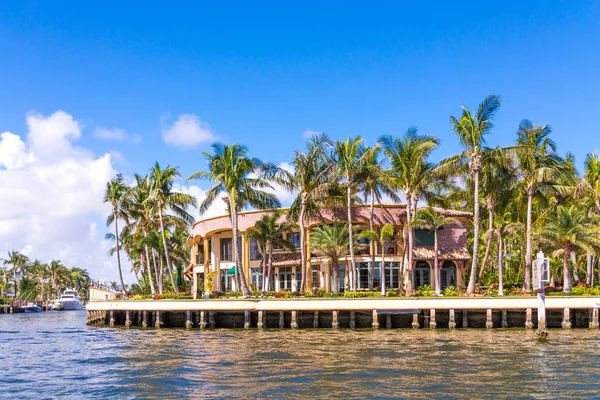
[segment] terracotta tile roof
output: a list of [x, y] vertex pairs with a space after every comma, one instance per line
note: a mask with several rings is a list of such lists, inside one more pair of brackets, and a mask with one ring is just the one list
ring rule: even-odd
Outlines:
[[[439, 254], [438, 258], [441, 260], [466, 260], [470, 259], [470, 255], [466, 247], [445, 248], [439, 247]], [[433, 246], [420, 246], [414, 248], [413, 252], [415, 259], [420, 260], [434, 260], [434, 255]]]
[[272, 258], [273, 256], [273, 266], [279, 266], [277, 267], [286, 266], [290, 266], [301, 265], [301, 257], [300, 252], [283, 252], [279, 253], [273, 253]]

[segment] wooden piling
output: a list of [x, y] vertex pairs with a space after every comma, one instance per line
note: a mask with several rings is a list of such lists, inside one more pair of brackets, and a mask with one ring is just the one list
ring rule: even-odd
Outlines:
[[210, 329], [214, 329], [216, 328], [216, 324], [215, 317], [216, 312], [213, 311], [209, 311], [209, 327]]
[[318, 328], [319, 326], [319, 311], [314, 311], [313, 318], [313, 328]]
[[563, 329], [568, 329], [572, 328], [571, 317], [569, 308], [564, 308], [563, 311], [563, 317], [561, 325]]
[[506, 311], [505, 309], [501, 311], [502, 316], [501, 319], [501, 327], [504, 328], [508, 328], [507, 313], [507, 309]]
[[431, 329], [435, 329], [437, 327], [436, 316], [436, 311], [435, 309], [431, 309], [430, 312], [430, 321], [429, 326]]
[[281, 311], [279, 313], [279, 327], [280, 329], [284, 329], [285, 325], [284, 313], [285, 312]]
[[356, 320], [355, 311], [351, 311], [350, 314], [350, 329], [355, 329], [356, 327]]
[[332, 314], [332, 327], [333, 329], [337, 329], [339, 327], [338, 318], [338, 311], [333, 311]]
[[200, 311], [199, 326], [200, 329], [202, 330], [206, 329], [207, 324], [206, 321], [206, 312], [204, 311]]
[[262, 311], [258, 311], [257, 322], [257, 328], [261, 329], [264, 328], [263, 317], [263, 313], [265, 313], [265, 312], [261, 310]]
[[154, 324], [156, 330], [161, 328], [162, 321], [161, 320], [161, 312], [157, 310], [156, 312], [155, 325]]
[[592, 314], [591, 319], [589, 324], [589, 328], [596, 329], [600, 328], [599, 327], [599, 311], [598, 307], [594, 307], [592, 310]]
[[450, 309], [449, 312], [449, 321], [448, 328], [450, 329], [454, 329], [456, 328], [455, 315], [455, 311], [454, 309]]
[[412, 327], [413, 329], [417, 329], [420, 328], [419, 319], [419, 314], [415, 313], [413, 315]]
[[191, 329], [193, 328], [192, 315], [191, 311], [187, 309], [186, 313], [186, 317], [185, 328], [187, 329]]
[[378, 329], [380, 325], [379, 326], [378, 314], [377, 310], [373, 310], [372, 313], [372, 328], [374, 329]]
[[462, 313], [462, 328], [468, 328], [468, 312], [467, 310], [463, 310]]
[[143, 311], [142, 314], [142, 328], [147, 328], [148, 324], [147, 317], [147, 311]]
[[388, 314], [386, 316], [386, 329], [392, 329], [392, 323], [391, 316], [392, 315]]
[[526, 319], [525, 326], [527, 329], [531, 329], [535, 326], [534, 325], [532, 321], [532, 310], [531, 308], [527, 308], [526, 311]]
[[110, 316], [109, 325], [110, 327], [114, 327], [115, 326], [114, 311], [112, 310], [110, 310]]
[[298, 329], [297, 316], [297, 311], [291, 311], [291, 329]]
[[486, 329], [492, 329], [493, 327], [493, 314], [492, 309], [487, 309], [486, 312]]
[[130, 312], [131, 311], [127, 310], [125, 312], [125, 326], [126, 328], [130, 328], [132, 323], [131, 320], [130, 316]]
[[250, 320], [251, 322], [250, 315], [250, 311], [246, 310], [244, 312], [244, 329], [249, 329], [250, 327]]

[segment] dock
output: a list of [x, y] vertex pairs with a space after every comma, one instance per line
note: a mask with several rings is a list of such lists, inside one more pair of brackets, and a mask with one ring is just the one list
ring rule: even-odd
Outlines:
[[[241, 299], [187, 300], [142, 300], [94, 301], [87, 304], [87, 324], [161, 329], [165, 327], [194, 329], [239, 328], [334, 328], [414, 328], [450, 328], [535, 328], [537, 324], [537, 299], [533, 297], [523, 298], [480, 298], [373, 298], [351, 299], [343, 298]], [[600, 297], [566, 297], [547, 297], [546, 302], [547, 328], [599, 328]]]
[[7, 314], [20, 313], [24, 312], [23, 307], [27, 305], [34, 305], [39, 306], [43, 311], [49, 311], [49, 301], [39, 301], [17, 300], [13, 300], [6, 304], [0, 304], [0, 314]]

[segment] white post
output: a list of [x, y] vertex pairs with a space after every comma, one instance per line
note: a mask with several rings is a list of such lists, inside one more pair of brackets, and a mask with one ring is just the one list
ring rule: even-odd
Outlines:
[[450, 309], [449, 312], [449, 329], [454, 329], [456, 328], [455, 315], [455, 311], [454, 309]]
[[544, 269], [546, 263], [543, 252], [540, 251], [537, 255], [537, 258], [534, 262], [532, 267], [534, 288], [537, 292], [538, 322], [538, 327], [535, 334], [541, 339], [544, 339], [548, 336], [549, 332], [546, 325], [545, 291], [546, 272]]
[[198, 275], [194, 270], [193, 273], [193, 284], [192, 288], [193, 292], [193, 299], [197, 299], [198, 285]]
[[436, 319], [436, 311], [435, 309], [431, 309], [430, 312], [430, 323], [429, 327], [434, 330], [437, 326]]

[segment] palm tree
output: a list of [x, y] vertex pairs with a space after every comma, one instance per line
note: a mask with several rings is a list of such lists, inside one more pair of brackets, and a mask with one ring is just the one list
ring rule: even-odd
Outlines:
[[143, 239], [147, 239], [148, 235], [153, 229], [154, 204], [148, 201], [150, 194], [150, 182], [148, 178], [135, 174], [133, 186], [129, 191], [124, 205], [128, 223], [126, 227], [127, 234], [132, 233], [136, 239], [142, 242], [144, 250], [143, 258], [146, 265], [146, 269], [152, 295], [155, 296], [156, 292], [150, 264], [150, 253], [148, 245]]
[[331, 277], [331, 287], [333, 293], [339, 293], [339, 267], [338, 263], [339, 259], [349, 256], [350, 240], [349, 232], [346, 225], [340, 224], [333, 224], [331, 225], [323, 225], [313, 229], [310, 236], [310, 247], [315, 253], [328, 258], [330, 263]]
[[[383, 163], [384, 159], [380, 159], [381, 147], [377, 145], [372, 147], [365, 147], [365, 151], [363, 159], [362, 169], [359, 175], [359, 180], [361, 184], [365, 202], [370, 198], [369, 223], [369, 230], [375, 233], [374, 220], [374, 207], [375, 201], [382, 203], [383, 192], [394, 201], [400, 202], [398, 197], [389, 184], [390, 180], [383, 169]], [[369, 281], [369, 289], [373, 290], [375, 270], [375, 250], [371, 254], [370, 278]], [[372, 247], [378, 239], [369, 239]]]
[[438, 231], [444, 227], [445, 225], [459, 223], [456, 219], [445, 216], [439, 213], [432, 207], [428, 205], [428, 207], [421, 209], [416, 212], [414, 221], [412, 223], [413, 227], [417, 227], [431, 231], [434, 235], [434, 289], [437, 297], [441, 295], [439, 260]]
[[21, 253], [15, 250], [8, 252], [8, 258], [4, 260], [4, 265], [12, 265], [12, 269], [11, 273], [13, 277], [14, 287], [14, 297], [17, 298], [18, 296], [18, 286], [17, 277], [19, 272], [23, 275], [22, 278], [26, 277], [25, 276], [25, 268], [28, 262], [29, 262], [29, 258]]
[[493, 155], [492, 151], [485, 147], [485, 136], [489, 134], [493, 127], [492, 120], [501, 105], [500, 97], [493, 95], [488, 95], [479, 106], [475, 114], [463, 106], [460, 118], [449, 116], [454, 131], [458, 136], [459, 141], [466, 150], [440, 163], [450, 169], [460, 170], [459, 166], [468, 166], [474, 182], [474, 191], [473, 195], [474, 203], [474, 237], [472, 263], [467, 293], [474, 294], [477, 275], [480, 215], [480, 171], [487, 158]]
[[597, 220], [590, 218], [583, 209], [574, 205], [569, 206], [560, 206], [557, 208], [556, 215], [549, 219], [545, 226], [540, 230], [540, 239], [544, 242], [556, 249], [553, 254], [553, 257], [557, 257], [562, 256], [564, 281], [563, 284], [563, 291], [568, 294], [572, 289], [571, 273], [569, 263], [569, 257], [572, 252], [583, 251], [594, 253], [600, 249], [600, 229], [597, 225]]
[[[385, 242], [392, 239], [394, 236], [394, 227], [390, 224], [385, 224], [381, 229], [379, 235], [373, 230], [365, 230], [360, 233], [358, 237], [361, 238], [366, 238], [373, 242], [379, 242], [382, 248], [381, 275], [381, 296], [386, 296], [385, 277], [385, 251], [383, 250]], [[374, 261], [371, 262], [374, 264]], [[371, 270], [374, 271], [374, 268]]]
[[195, 198], [187, 194], [173, 191], [173, 184], [175, 180], [180, 177], [178, 169], [168, 166], [162, 169], [157, 161], [151, 170], [149, 175], [150, 181], [150, 193], [148, 201], [156, 202], [158, 213], [162, 240], [166, 263], [174, 288], [177, 293], [177, 285], [174, 284], [173, 271], [171, 267], [168, 247], [165, 232], [165, 226], [163, 216], [166, 210], [169, 209], [176, 215], [189, 224], [193, 223], [193, 218], [185, 209], [191, 206], [195, 207], [197, 204]]
[[410, 127], [401, 139], [390, 136], [382, 136], [378, 139], [383, 148], [391, 167], [388, 173], [392, 186], [400, 190], [406, 199], [407, 204], [406, 213], [407, 224], [406, 225], [408, 242], [407, 251], [407, 268], [403, 268], [409, 273], [406, 282], [406, 296], [411, 295], [413, 291], [413, 263], [414, 231], [410, 224], [413, 218], [413, 202], [418, 200], [415, 195], [419, 196], [429, 178], [432, 165], [425, 160], [439, 144], [438, 138], [427, 135], [419, 135], [416, 127]]
[[249, 239], [256, 240], [259, 252], [262, 257], [261, 263], [262, 265], [262, 274], [263, 278], [262, 289], [263, 294], [268, 290], [270, 290], [269, 286], [271, 281], [272, 267], [272, 253], [274, 248], [285, 248], [289, 250], [295, 251], [294, 245], [287, 240], [283, 239], [283, 233], [291, 230], [296, 225], [286, 221], [278, 223], [281, 213], [275, 210], [273, 213], [262, 216], [256, 223], [253, 229], [249, 230], [247, 234]]
[[363, 140], [359, 135], [354, 138], [348, 138], [342, 142], [338, 142], [335, 149], [336, 163], [336, 167], [346, 189], [346, 202], [347, 208], [350, 255], [352, 278], [350, 285], [352, 290], [355, 290], [357, 286], [357, 272], [355, 260], [354, 248], [352, 214], [352, 205], [353, 193], [356, 189], [358, 182], [358, 176], [362, 168], [363, 159], [365, 152], [365, 148]]
[[107, 221], [107, 226], [114, 222], [115, 232], [115, 239], [116, 253], [119, 275], [122, 289], [123, 299], [127, 296], [124, 288], [124, 284], [120, 257], [118, 220], [122, 211], [121, 204], [128, 189], [124, 182], [122, 174], [118, 174], [107, 183], [104, 201], [106, 203], [110, 203], [112, 207], [112, 214]]
[[517, 133], [517, 142], [518, 146], [516, 154], [519, 174], [524, 186], [527, 198], [526, 250], [525, 259], [525, 269], [523, 291], [531, 291], [532, 239], [532, 204], [534, 196], [543, 188], [555, 185], [560, 178], [565, 175], [566, 169], [561, 159], [556, 153], [556, 145], [549, 136], [552, 131], [550, 125], [534, 126], [532, 122], [526, 119], [521, 121]]
[[202, 152], [208, 162], [208, 171], [200, 171], [191, 175], [188, 180], [202, 179], [212, 181], [215, 185], [207, 191], [206, 197], [199, 206], [200, 214], [204, 213], [217, 199], [223, 193], [227, 195], [228, 208], [231, 217], [232, 233], [232, 244], [236, 267], [235, 271], [239, 274], [241, 290], [244, 296], [251, 296], [241, 265], [241, 257], [238, 247], [238, 212], [248, 205], [254, 207], [262, 209], [272, 209], [280, 206], [279, 200], [271, 193], [267, 192], [261, 189], [272, 189], [271, 185], [260, 176], [256, 177], [252, 175], [263, 170], [272, 169], [271, 165], [264, 164], [259, 159], [248, 157], [248, 148], [237, 143], [230, 146], [219, 144], [213, 144], [214, 154]]
[[274, 179], [289, 191], [297, 193], [289, 212], [290, 218], [297, 219], [300, 232], [300, 252], [302, 268], [302, 286], [306, 292], [311, 293], [313, 285], [312, 276], [307, 265], [306, 230], [307, 219], [319, 215], [319, 207], [325, 200], [332, 186], [333, 180], [331, 175], [334, 171], [333, 164], [325, 149], [333, 144], [326, 134], [316, 135], [306, 144], [306, 152], [296, 150], [292, 159], [291, 165], [294, 171], [290, 172], [280, 169]]
[[[595, 153], [591, 153], [587, 155], [585, 163], [585, 172], [583, 178], [582, 196], [592, 214], [600, 215], [600, 155]], [[587, 257], [587, 274], [586, 281], [588, 285], [593, 285], [594, 281], [593, 273], [596, 256], [588, 252]]]

